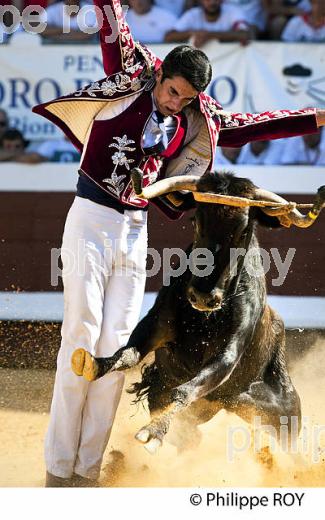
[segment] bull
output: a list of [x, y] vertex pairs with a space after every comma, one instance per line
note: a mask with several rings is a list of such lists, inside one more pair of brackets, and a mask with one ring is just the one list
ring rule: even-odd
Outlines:
[[[273, 426], [278, 433], [281, 425], [280, 417], [287, 416], [289, 429], [294, 416], [300, 425], [301, 417], [300, 398], [289, 376], [285, 356], [285, 332], [282, 318], [267, 304], [265, 276], [255, 276], [263, 270], [260, 254], [253, 254], [251, 269], [246, 268], [247, 255], [258, 247], [256, 232], [257, 223], [275, 227], [281, 225], [307, 227], [313, 224], [324, 205], [325, 197], [325, 186], [319, 189], [312, 210], [306, 215], [301, 214], [294, 206], [273, 193], [257, 188], [250, 180], [236, 177], [227, 173], [221, 174], [209, 173], [200, 179], [190, 176], [163, 180], [142, 190], [140, 171], [133, 171], [134, 188], [138, 194], [150, 198], [182, 190], [192, 191], [186, 197], [196, 198], [193, 244], [188, 251], [210, 250], [213, 260], [209, 274], [201, 272], [202, 265], [190, 268], [182, 275], [173, 279], [170, 286], [161, 288], [153, 307], [137, 326], [131, 335], [127, 345], [119, 350], [111, 358], [96, 358], [84, 349], [77, 349], [72, 355], [72, 368], [76, 374], [92, 381], [111, 371], [129, 369], [141, 362], [149, 353], [154, 351], [154, 361], [142, 370], [142, 381], [135, 384], [131, 390], [139, 399], [147, 397], [152, 421], [138, 432], [136, 438], [152, 453], [160, 446], [172, 423], [181, 421], [183, 435], [180, 448], [186, 447], [198, 438], [197, 426], [209, 420], [222, 409], [235, 413], [250, 423], [258, 415], [262, 423]], [[234, 250], [245, 251], [242, 255], [230, 255]]]

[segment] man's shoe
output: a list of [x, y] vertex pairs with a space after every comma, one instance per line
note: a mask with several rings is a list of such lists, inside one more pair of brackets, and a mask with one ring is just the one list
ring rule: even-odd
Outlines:
[[59, 477], [54, 475], [49, 472], [46, 472], [46, 476], [45, 487], [55, 488], [70, 487], [74, 487], [73, 482], [73, 478], [65, 478]]
[[71, 358], [71, 367], [74, 373], [79, 376], [83, 376], [86, 380], [90, 382], [96, 380], [98, 373], [98, 364], [96, 360], [89, 352], [82, 348], [79, 348], [74, 351]]

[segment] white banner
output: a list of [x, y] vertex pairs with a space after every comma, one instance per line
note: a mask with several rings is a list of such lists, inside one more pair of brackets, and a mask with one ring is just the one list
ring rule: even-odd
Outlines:
[[[213, 70], [213, 78], [207, 92], [218, 100], [226, 110], [241, 112], [258, 112], [270, 109], [293, 108], [312, 106], [325, 107], [325, 73], [323, 63], [324, 49], [322, 45], [314, 44], [253, 43], [245, 47], [235, 44], [221, 44], [213, 41], [204, 49], [212, 62]], [[27, 139], [37, 140], [57, 137], [61, 134], [52, 124], [31, 112], [33, 106], [50, 100], [61, 95], [66, 95], [97, 79], [101, 79], [104, 75], [99, 45], [48, 45], [30, 46], [7, 45], [0, 47], [0, 106], [9, 112], [11, 125], [20, 129]], [[152, 45], [152, 50], [162, 58], [172, 49], [174, 45]]]

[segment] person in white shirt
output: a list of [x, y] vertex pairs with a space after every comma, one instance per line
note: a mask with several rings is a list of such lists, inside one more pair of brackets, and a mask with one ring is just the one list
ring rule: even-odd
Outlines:
[[170, 31], [178, 18], [176, 16], [166, 9], [153, 5], [152, 0], [129, 0], [130, 9], [127, 12], [126, 19], [130, 27], [134, 39], [139, 41], [142, 43], [160, 43], [164, 42], [166, 33]]
[[243, 14], [238, 8], [224, 4], [222, 0], [199, 0], [200, 7], [193, 8], [185, 12], [183, 16], [176, 22], [173, 29], [166, 37], [166, 41], [173, 42], [189, 41], [196, 47], [201, 47], [210, 40], [216, 39], [220, 41], [239, 41], [246, 44], [251, 37], [251, 32]]
[[159, 7], [167, 10], [173, 14], [177, 17], [180, 17], [183, 12], [187, 9], [193, 7], [195, 4], [195, 0], [154, 0], [154, 4]]
[[231, 166], [237, 164], [241, 153], [243, 148], [237, 147], [222, 147], [216, 149], [216, 156], [214, 164], [214, 169], [219, 172], [221, 166]]
[[264, 165], [270, 165], [279, 164], [283, 152], [284, 144], [284, 140], [280, 139], [275, 141], [259, 141], [253, 142], [244, 146], [241, 153], [239, 158], [237, 164]]
[[310, 42], [325, 42], [325, 19], [324, 0], [311, 0], [311, 11], [301, 16], [296, 16], [290, 19], [283, 32], [281, 37], [282, 41], [291, 42], [305, 41]]
[[295, 164], [299, 164], [319, 166], [325, 166], [325, 134], [321, 128], [316, 134], [306, 135], [303, 137], [296, 137], [286, 140], [285, 148], [281, 158], [281, 164], [286, 165]]
[[[97, 21], [94, 7], [90, 0], [64, 0], [50, 5], [45, 11], [41, 19], [47, 23], [47, 28], [40, 34], [43, 38], [52, 40], [56, 42], [74, 42], [92, 40], [97, 30]], [[63, 28], [69, 28], [69, 31], [63, 33]]]
[[80, 155], [70, 141], [64, 136], [63, 138], [44, 141], [37, 149], [37, 153], [43, 158], [48, 161], [64, 163], [69, 162], [78, 162], [80, 159]]
[[244, 14], [245, 18], [250, 25], [256, 28], [261, 32], [265, 30], [266, 22], [266, 13], [263, 4], [263, 0], [224, 0], [224, 5], [227, 5], [241, 9]]
[[292, 16], [299, 16], [311, 10], [310, 0], [263, 0], [265, 10], [267, 17], [267, 32], [270, 38], [274, 40], [280, 40], [284, 27]]

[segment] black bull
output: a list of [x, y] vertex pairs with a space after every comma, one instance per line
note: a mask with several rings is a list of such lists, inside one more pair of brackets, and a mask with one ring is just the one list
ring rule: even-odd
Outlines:
[[[279, 432], [281, 415], [287, 417], [290, 431], [291, 417], [296, 417], [299, 425], [301, 417], [300, 399], [290, 379], [285, 358], [285, 334], [283, 320], [267, 305], [265, 276], [255, 276], [251, 269], [246, 269], [243, 260], [248, 256], [238, 256], [236, 261], [231, 263], [231, 249], [244, 248], [248, 253], [258, 246], [255, 230], [257, 223], [278, 226], [278, 219], [266, 215], [258, 208], [237, 208], [215, 204], [198, 203], [194, 220], [194, 239], [192, 248], [208, 248], [213, 256], [212, 272], [208, 275], [194, 274], [189, 269], [182, 275], [172, 279], [171, 286], [161, 288], [153, 307], [132, 333], [127, 345], [110, 358], [95, 358], [83, 349], [76, 350], [72, 359], [72, 367], [76, 374], [94, 380], [113, 370], [123, 370], [135, 366], [150, 352], [155, 351], [154, 362], [143, 369], [141, 382], [134, 385], [131, 391], [137, 394], [137, 399], [147, 396], [152, 421], [139, 431], [136, 438], [153, 451], [160, 445], [173, 420], [184, 420], [182, 448], [197, 438], [197, 425], [206, 422], [222, 409], [234, 412], [250, 422], [258, 415], [262, 423], [274, 427]], [[249, 180], [236, 178], [228, 174], [210, 174], [201, 180], [200, 191], [251, 198], [255, 187]], [[262, 267], [260, 255], [254, 254], [252, 270], [260, 274]]]

